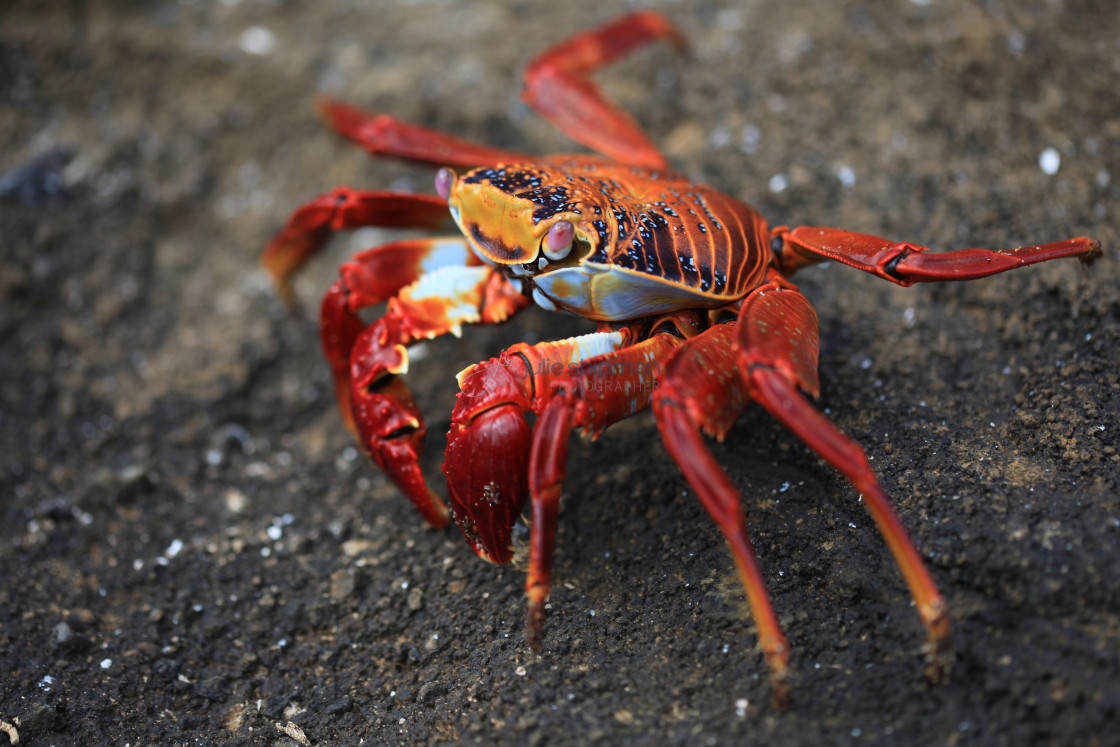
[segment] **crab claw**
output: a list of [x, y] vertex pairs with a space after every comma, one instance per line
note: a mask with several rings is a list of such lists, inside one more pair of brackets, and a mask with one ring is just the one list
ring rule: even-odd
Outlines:
[[426, 428], [407, 384], [396, 375], [406, 373], [408, 365], [407, 353], [403, 345], [387, 345], [391, 337], [387, 322], [383, 319], [367, 328], [357, 337], [351, 355], [351, 407], [360, 443], [366, 452], [407, 496], [428, 523], [435, 527], [444, 527], [449, 521], [447, 508], [426, 484], [419, 463]]
[[481, 558], [494, 563], [505, 564], [512, 559], [512, 528], [528, 495], [527, 472], [531, 432], [521, 412], [513, 405], [503, 405], [480, 414], [468, 427], [453, 423], [449, 435], [444, 467], [448, 480], [451, 512], [468, 543]]
[[532, 435], [523, 413], [531, 406], [523, 391], [525, 380], [520, 357], [512, 365], [501, 359], [494, 359], [470, 368], [461, 375], [461, 388], [453, 415], [443, 467], [448, 481], [451, 513], [468, 543], [481, 558], [503, 565], [512, 559], [512, 528], [528, 496], [528, 466]]

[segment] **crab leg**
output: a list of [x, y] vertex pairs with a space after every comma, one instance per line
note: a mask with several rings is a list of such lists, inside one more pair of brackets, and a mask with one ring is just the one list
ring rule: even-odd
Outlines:
[[772, 232], [773, 239], [782, 241], [778, 253], [778, 261], [783, 273], [788, 276], [805, 265], [832, 259], [904, 286], [920, 282], [956, 281], [983, 277], [1045, 261], [1068, 257], [1078, 257], [1085, 265], [1093, 262], [1101, 253], [1099, 242], [1083, 236], [1051, 243], [997, 251], [981, 249], [968, 249], [929, 254], [927, 247], [911, 243], [896, 243], [877, 237], [833, 228], [817, 227], [800, 227], [795, 229], [779, 228]]
[[437, 167], [446, 166], [475, 167], [506, 161], [523, 162], [531, 160], [531, 156], [512, 151], [479, 144], [405, 122], [386, 114], [370, 115], [346, 104], [323, 97], [317, 102], [320, 112], [337, 132], [360, 146], [372, 155], [390, 156]]
[[608, 100], [588, 76], [638, 47], [661, 38], [669, 40], [682, 50], [685, 46], [684, 38], [663, 15], [650, 11], [640, 11], [623, 17], [594, 30], [578, 34], [552, 47], [531, 61], [524, 74], [525, 84], [523, 99], [565, 134], [603, 154], [628, 164], [660, 169], [666, 168], [666, 160], [630, 116]]
[[788, 681], [788, 644], [777, 620], [751, 540], [738, 492], [704, 443], [702, 431], [721, 439], [747, 404], [746, 390], [736, 368], [738, 324], [718, 325], [687, 341], [668, 363], [653, 405], [664, 445], [725, 537], [736, 565], [758, 632], [759, 644], [769, 668], [773, 700], [777, 706], [785, 706], [790, 696]]
[[[451, 332], [458, 335], [463, 324], [499, 323], [529, 304], [502, 276], [486, 266], [453, 264], [457, 254], [468, 251], [460, 240], [427, 240], [394, 243], [365, 253], [343, 268], [343, 277], [328, 293], [321, 310], [321, 328], [324, 349], [332, 365], [339, 400], [363, 449], [407, 495], [430, 525], [443, 526], [448, 522], [447, 509], [426, 484], [419, 464], [426, 427], [409, 389], [400, 376], [408, 372], [408, 344]], [[389, 298], [385, 315], [365, 328], [356, 312], [364, 306], [382, 300], [396, 282], [406, 282], [418, 270], [414, 280]], [[397, 259], [397, 274], [381, 278], [376, 271]]]
[[[574, 427], [596, 436], [610, 425], [648, 408], [658, 384], [661, 362], [680, 345], [680, 338], [667, 334], [658, 334], [636, 344], [589, 358], [560, 370], [542, 372], [534, 381], [538, 394], [538, 408], [544, 407], [534, 429], [529, 464], [529, 483], [532, 511], [530, 565], [526, 587], [528, 602], [527, 638], [532, 648], [538, 647], [542, 637], [545, 607], [551, 587], [551, 574], [560, 496], [566, 470], [569, 436]], [[532, 350], [539, 356], [543, 345]]]
[[844, 475], [862, 496], [866, 507], [884, 537], [910, 589], [929, 636], [926, 652], [927, 672], [931, 680], [942, 681], [947, 675], [951, 657], [949, 645], [949, 620], [947, 606], [878, 482], [862, 449], [853, 441], [845, 436], [805, 399], [799, 389], [816, 396], [819, 388], [817, 376], [818, 330], [816, 315], [808, 301], [796, 290], [762, 287], [745, 301], [741, 310], [738, 363], [750, 398], [758, 402], [809, 446]]
[[270, 241], [261, 256], [262, 263], [274, 278], [279, 295], [288, 302], [292, 302], [291, 278], [302, 265], [322, 249], [332, 234], [338, 231], [368, 226], [396, 228], [456, 229], [445, 202], [441, 197], [386, 191], [360, 191], [341, 186], [299, 207], [288, 219], [285, 225]]

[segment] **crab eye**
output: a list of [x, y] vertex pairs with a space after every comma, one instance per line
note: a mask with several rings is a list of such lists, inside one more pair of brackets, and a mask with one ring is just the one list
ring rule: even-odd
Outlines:
[[455, 179], [455, 174], [450, 168], [442, 168], [435, 174], [435, 189], [439, 196], [445, 200], [449, 199], [451, 188]]
[[555, 223], [550, 229], [546, 237], [543, 248], [545, 256], [550, 260], [556, 261], [564, 258], [570, 253], [574, 237], [574, 226], [570, 221], [562, 220]]

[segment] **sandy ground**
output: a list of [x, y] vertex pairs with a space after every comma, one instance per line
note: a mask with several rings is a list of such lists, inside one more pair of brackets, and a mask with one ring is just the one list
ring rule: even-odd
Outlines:
[[[358, 456], [334, 408], [313, 319], [291, 317], [256, 264], [258, 251], [296, 205], [336, 185], [431, 190], [429, 171], [368, 159], [321, 127], [310, 104], [317, 91], [471, 138], [543, 154], [575, 148], [517, 101], [520, 66], [549, 43], [615, 15], [600, 2], [171, 2], [5, 3], [0, 7], [0, 680], [0, 716], [28, 745], [298, 744], [276, 725], [296, 724], [310, 744], [498, 743], [503, 744], [1120, 744], [1120, 417], [1120, 271], [1115, 260], [1120, 207], [1120, 19], [1110, 1], [655, 2], [695, 43], [690, 58], [652, 47], [599, 76], [685, 173], [753, 203], [774, 223], [835, 225], [942, 248], [1005, 247], [1084, 234], [1101, 239], [1107, 256], [1088, 270], [1066, 261], [967, 284], [901, 289], [839, 266], [814, 268], [797, 279], [822, 316], [822, 407], [864, 447], [952, 607], [956, 663], [950, 683], [932, 686], [922, 677], [920, 623], [889, 553], [848, 485], [758, 409], [749, 411], [716, 452], [742, 493], [775, 605], [792, 645], [794, 704], [774, 712], [752, 624], [721, 538], [668, 458], [647, 415], [616, 427], [596, 443], [573, 443], [545, 649], [534, 655], [523, 642], [523, 569], [478, 561], [454, 530], [428, 531], [384, 477]], [[542, 313], [431, 345], [409, 376], [430, 418], [429, 474], [437, 475], [458, 370], [515, 342], [578, 333], [582, 322]], [[366, 231], [338, 241], [298, 286], [312, 305], [346, 255], [387, 238]]]

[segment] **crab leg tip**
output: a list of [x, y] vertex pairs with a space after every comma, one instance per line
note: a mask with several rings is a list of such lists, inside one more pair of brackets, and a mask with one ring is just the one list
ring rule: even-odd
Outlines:
[[953, 651], [950, 640], [946, 634], [942, 636], [931, 636], [923, 646], [922, 651], [926, 664], [926, 676], [932, 683], [939, 684], [947, 682], [950, 678], [954, 657]]
[[528, 607], [526, 629], [526, 640], [529, 647], [534, 651], [540, 651], [543, 638], [543, 630], [545, 615], [544, 603], [531, 601]]
[[779, 675], [771, 677], [771, 696], [772, 704], [775, 710], [783, 710], [789, 707], [792, 702], [792, 689], [784, 672]]

